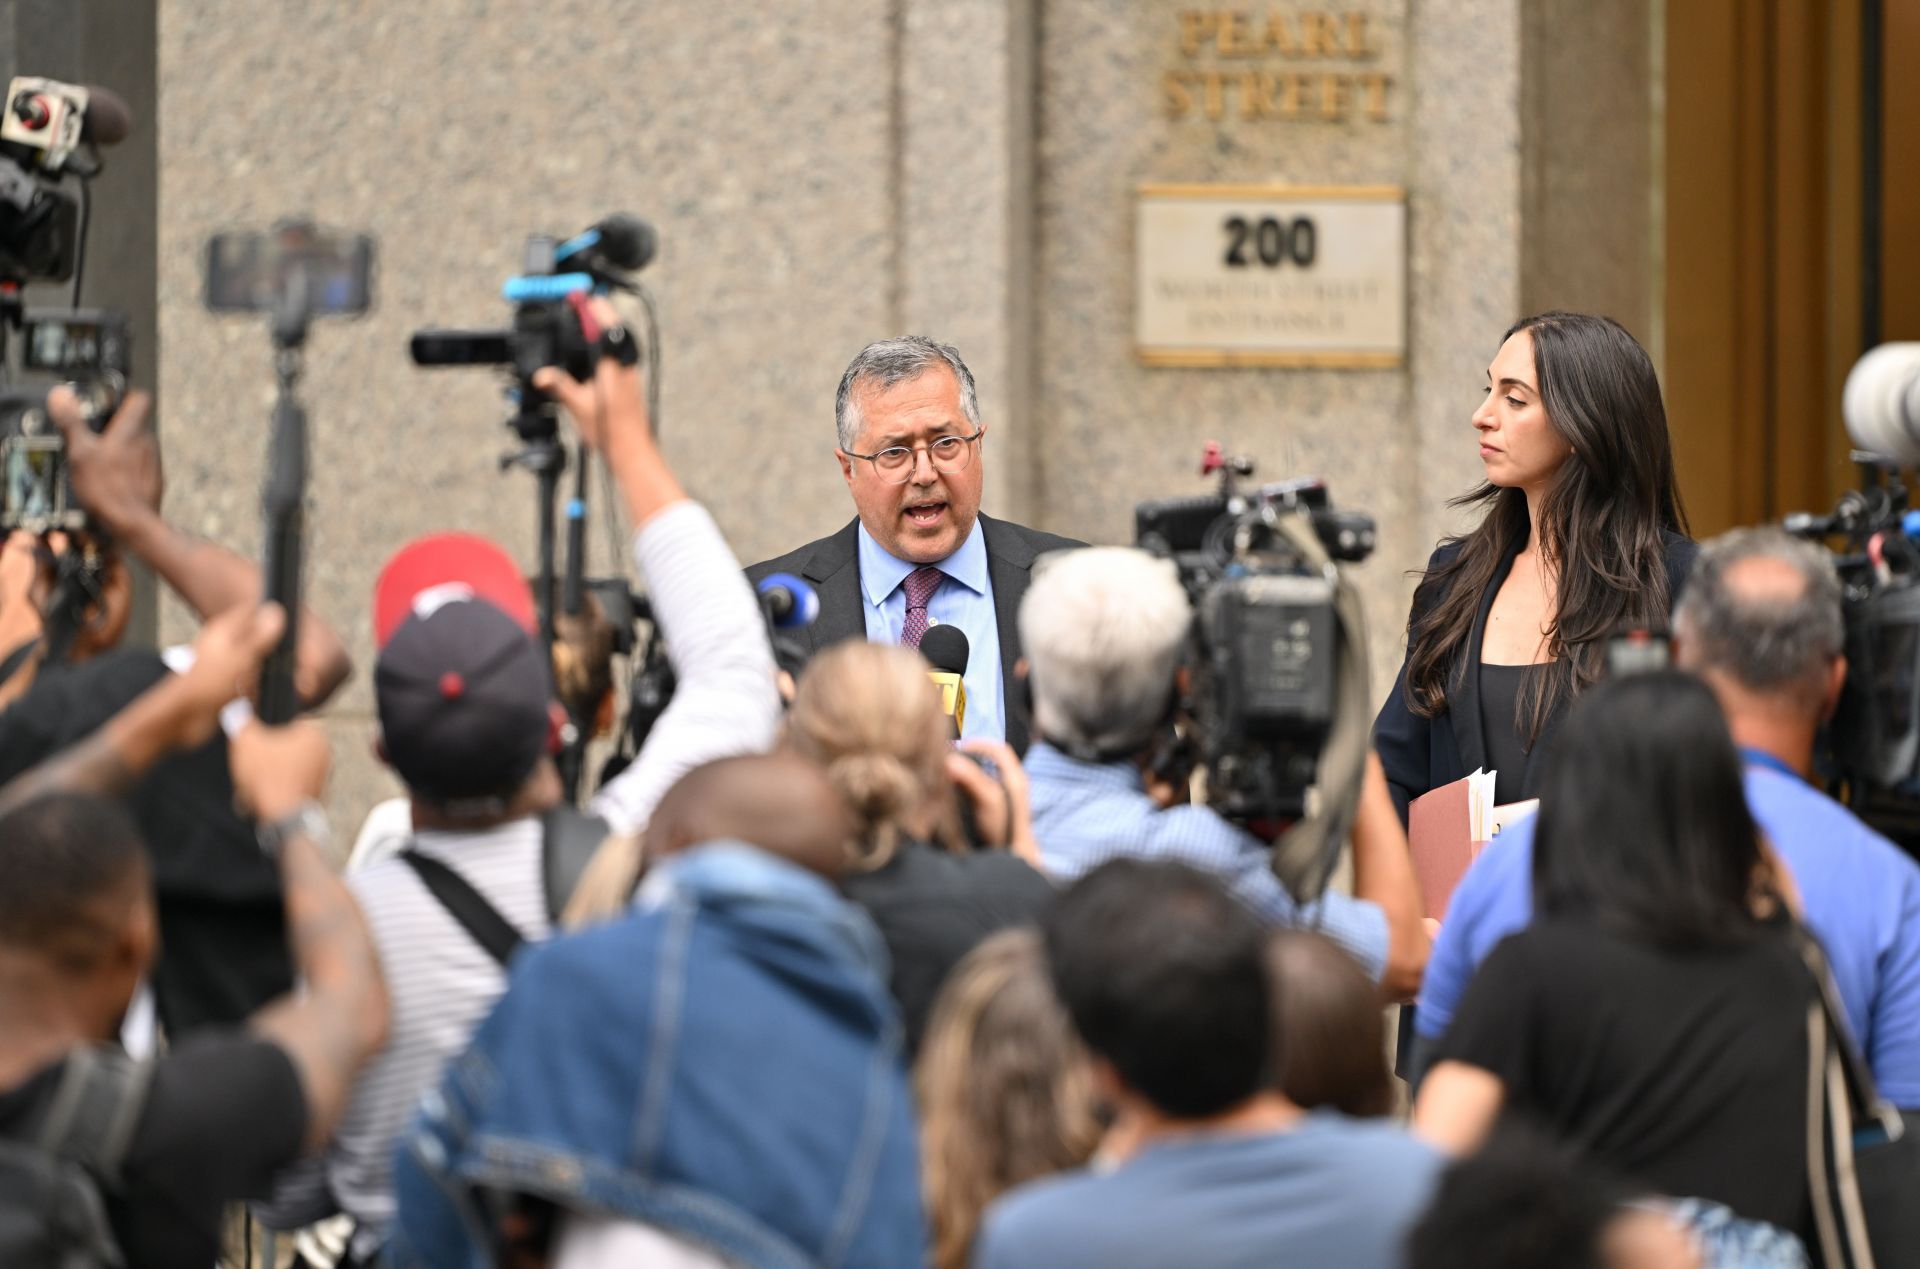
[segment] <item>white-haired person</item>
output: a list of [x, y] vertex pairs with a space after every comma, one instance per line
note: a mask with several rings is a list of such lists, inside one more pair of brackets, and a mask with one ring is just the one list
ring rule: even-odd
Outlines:
[[1429, 948], [1407, 845], [1377, 758], [1370, 756], [1353, 834], [1353, 894], [1331, 892], [1310, 905], [1297, 904], [1271, 872], [1269, 844], [1151, 778], [1151, 758], [1177, 719], [1192, 612], [1172, 563], [1132, 548], [1101, 547], [1043, 556], [1020, 610], [1020, 635], [1026, 658], [1036, 740], [1026, 755], [1035, 833], [1047, 872], [1063, 885], [1108, 860], [1121, 857], [1177, 860], [1210, 873], [1274, 925], [1319, 929], [1354, 956], [1393, 1000], [1417, 992]]

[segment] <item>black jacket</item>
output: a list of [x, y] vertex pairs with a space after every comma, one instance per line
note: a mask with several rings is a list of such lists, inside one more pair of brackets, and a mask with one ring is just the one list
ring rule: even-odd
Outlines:
[[[1085, 546], [1081, 542], [980, 515], [978, 520], [983, 532], [997, 617], [1007, 742], [1018, 753], [1024, 753], [1029, 737], [1029, 713], [1024, 694], [1015, 689], [1014, 670], [1020, 654], [1017, 617], [1035, 558], [1045, 552]], [[864, 603], [859, 582], [857, 517], [831, 536], [811, 542], [783, 556], [755, 564], [746, 571], [755, 584], [774, 572], [797, 574], [815, 586], [820, 603], [820, 614], [811, 625], [792, 633], [809, 656], [839, 641], [866, 639]]]
[[957, 964], [979, 943], [1001, 929], [1038, 923], [1054, 899], [1054, 887], [1043, 875], [1012, 854], [992, 848], [959, 855], [919, 841], [905, 841], [887, 865], [873, 872], [848, 874], [841, 884], [846, 895], [868, 912], [889, 950], [892, 993], [901, 1009], [909, 1056], [918, 1052], [939, 990]]
[[[1433, 789], [1442, 787], [1486, 766], [1487, 750], [1479, 697], [1481, 653], [1485, 625], [1493, 602], [1524, 542], [1518, 539], [1506, 550], [1483, 594], [1470, 633], [1455, 668], [1446, 711], [1433, 719], [1424, 718], [1411, 709], [1405, 662], [1374, 724], [1373, 739], [1403, 823], [1411, 800]], [[1531, 750], [1522, 783], [1522, 798], [1537, 797], [1551, 737], [1566, 712], [1564, 700], [1549, 719]], [[1692, 540], [1670, 532], [1666, 536], [1666, 565], [1670, 595], [1677, 596], [1699, 549]], [[1444, 543], [1433, 552], [1426, 570], [1430, 573], [1457, 555], [1463, 545], [1458, 540]], [[1408, 621], [1408, 635], [1438, 596], [1425, 605], [1417, 598]]]

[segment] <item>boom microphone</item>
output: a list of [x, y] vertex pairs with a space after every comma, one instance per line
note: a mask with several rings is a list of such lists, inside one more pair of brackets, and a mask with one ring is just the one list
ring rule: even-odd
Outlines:
[[954, 735], [958, 736], [964, 728], [965, 702], [964, 674], [969, 659], [970, 645], [963, 631], [952, 625], [937, 625], [929, 628], [922, 637], [919, 650], [932, 667], [930, 677], [941, 690], [943, 712], [953, 720]]
[[88, 85], [84, 87], [88, 95], [87, 105], [83, 118], [82, 138], [101, 146], [118, 145], [132, 130], [132, 113], [126, 102], [114, 92], [98, 86]]
[[634, 272], [643, 269], [656, 255], [658, 244], [657, 232], [647, 221], [627, 213], [613, 213], [558, 248], [555, 254], [555, 265], [584, 254], [603, 266], [624, 272]]

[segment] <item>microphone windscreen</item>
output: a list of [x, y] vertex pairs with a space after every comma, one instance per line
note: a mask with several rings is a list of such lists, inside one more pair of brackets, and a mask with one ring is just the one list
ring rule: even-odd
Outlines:
[[929, 628], [922, 637], [919, 650], [936, 671], [964, 676], [970, 653], [969, 643], [963, 631], [952, 625], [937, 625]]
[[818, 593], [803, 580], [791, 574], [775, 573], [763, 578], [755, 587], [774, 628], [789, 629], [807, 626], [816, 619], [819, 609]]
[[132, 129], [132, 112], [124, 100], [109, 89], [88, 85], [86, 89], [88, 96], [88, 103], [83, 122], [83, 137], [97, 145], [110, 146], [122, 141]]
[[614, 213], [601, 221], [597, 227], [601, 236], [597, 246], [598, 254], [608, 263], [624, 271], [637, 271], [645, 267], [656, 254], [658, 243], [657, 233], [649, 222], [627, 213]]

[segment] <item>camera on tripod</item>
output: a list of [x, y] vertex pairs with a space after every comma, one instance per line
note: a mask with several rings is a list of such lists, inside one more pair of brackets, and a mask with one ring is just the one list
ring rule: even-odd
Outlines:
[[[1357, 599], [1339, 572], [1339, 564], [1363, 561], [1375, 546], [1375, 524], [1367, 515], [1335, 510], [1324, 482], [1310, 477], [1242, 489], [1255, 467], [1249, 458], [1227, 458], [1210, 442], [1201, 473], [1220, 475], [1220, 492], [1210, 496], [1164, 499], [1136, 505], [1136, 545], [1173, 561], [1195, 610], [1185, 712], [1192, 730], [1183, 746], [1185, 762], [1205, 765], [1208, 800], [1220, 814], [1265, 838], [1307, 813], [1307, 790], [1325, 783], [1323, 758], [1337, 729], [1349, 739], [1357, 716], [1363, 760], [1366, 722], [1365, 652]], [[1309, 878], [1305, 860], [1290, 862], [1282, 877], [1297, 892]], [[1160, 774], [1181, 779], [1179, 758]]]
[[[574, 481], [565, 509], [567, 532], [564, 580], [557, 562], [556, 519], [560, 481], [570, 462], [560, 433], [556, 403], [533, 382], [536, 372], [554, 365], [582, 384], [591, 380], [602, 357], [637, 365], [642, 349], [622, 325], [602, 330], [588, 306], [588, 297], [617, 289], [640, 297], [646, 316], [646, 386], [650, 408], [657, 403], [658, 342], [650, 296], [630, 277], [652, 261], [658, 242], [651, 226], [634, 216], [614, 214], [565, 242], [537, 234], [526, 240], [522, 273], [506, 281], [502, 295], [513, 307], [512, 324], [501, 330], [424, 329], [410, 339], [411, 359], [422, 367], [497, 366], [510, 371], [513, 413], [507, 421], [522, 445], [502, 458], [501, 468], [518, 467], [536, 476], [538, 554], [533, 587], [540, 630], [559, 680], [564, 663], [576, 658], [558, 618], [584, 618], [590, 602], [615, 630], [614, 651], [627, 655], [635, 677], [629, 692], [628, 730], [656, 716], [672, 693], [672, 674], [658, 632], [639, 642], [633, 632], [646, 610], [628, 591], [624, 577], [606, 583], [584, 577], [589, 465], [585, 454], [574, 464]], [[571, 727], [558, 764], [569, 795], [579, 790], [592, 720], [588, 701], [568, 701]]]
[[1857, 814], [1910, 851], [1920, 854], [1920, 511], [1913, 510], [1899, 470], [1920, 464], [1920, 343], [1890, 343], [1869, 350], [1849, 372], [1843, 395], [1843, 414], [1863, 475], [1862, 488], [1848, 491], [1828, 514], [1796, 513], [1783, 519], [1786, 532], [1831, 546], [1842, 583], [1847, 681], [1836, 713], [1826, 732], [1820, 763]]
[[[46, 408], [47, 390], [61, 382], [72, 386], [88, 426], [100, 431], [125, 397], [131, 368], [131, 328], [124, 313], [78, 309], [90, 201], [86, 181], [102, 169], [96, 148], [119, 141], [130, 128], [126, 106], [108, 91], [23, 75], [11, 81], [0, 120], [0, 358], [8, 329], [20, 334], [19, 364], [4, 361], [9, 386], [0, 390], [0, 531], [23, 529], [37, 534], [88, 529], [87, 513], [74, 501], [67, 472], [64, 440]], [[20, 290], [32, 281], [70, 282], [69, 308], [26, 310]]]

